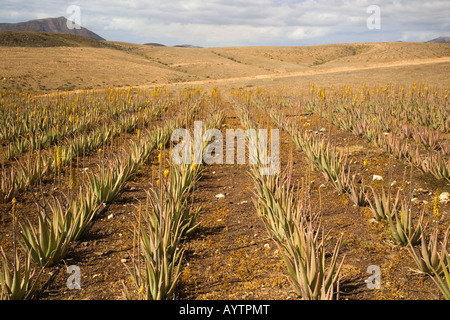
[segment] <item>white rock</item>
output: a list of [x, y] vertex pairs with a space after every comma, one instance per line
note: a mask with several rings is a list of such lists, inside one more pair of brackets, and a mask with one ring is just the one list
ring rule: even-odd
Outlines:
[[265, 244], [264, 245], [265, 250], [266, 249], [270, 249], [270, 245], [267, 243]]
[[115, 215], [111, 214], [109, 215], [108, 215], [107, 219], [108, 217], [108, 220], [113, 218], [113, 216]]
[[397, 182], [395, 180], [391, 183], [391, 187], [395, 186]]
[[222, 199], [225, 198], [225, 195], [221, 194], [217, 194], [215, 197], [218, 199]]
[[378, 175], [373, 175], [373, 180], [379, 180], [379, 181], [383, 180], [383, 177]]
[[441, 202], [445, 203], [450, 201], [450, 196], [449, 192], [444, 192], [440, 194], [440, 198], [439, 196]]

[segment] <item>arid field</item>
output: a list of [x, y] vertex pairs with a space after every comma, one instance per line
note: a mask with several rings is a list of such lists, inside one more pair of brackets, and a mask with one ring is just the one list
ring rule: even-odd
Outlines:
[[[322, 299], [359, 300], [450, 300], [450, 263], [448, 241], [450, 222], [450, 44], [433, 43], [363, 43], [294, 47], [189, 48], [152, 46], [105, 41], [100, 48], [75, 38], [55, 39], [46, 47], [0, 46], [0, 244], [2, 251], [0, 298], [59, 300], [75, 299], [278, 300]], [[274, 129], [278, 129], [280, 166], [276, 174], [261, 175], [267, 153], [259, 152], [256, 163], [251, 163], [249, 139], [245, 140], [246, 163], [237, 164], [239, 141], [231, 147], [232, 164], [195, 162], [176, 164], [171, 156], [182, 142], [171, 139], [176, 129], [185, 128], [194, 135], [194, 126], [201, 121], [202, 132], [217, 128], [225, 141], [231, 130], [258, 130], [258, 140], [265, 131], [272, 142]], [[202, 151], [224, 160], [230, 146], [224, 143], [210, 152], [212, 140], [200, 141]]]

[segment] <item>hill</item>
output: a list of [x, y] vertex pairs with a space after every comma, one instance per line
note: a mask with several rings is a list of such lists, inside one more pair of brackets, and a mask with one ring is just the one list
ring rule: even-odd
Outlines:
[[[362, 43], [340, 44], [294, 47], [234, 47], [212, 48], [190, 48], [143, 45], [123, 42], [97, 41], [83, 37], [77, 37], [73, 43], [75, 35], [54, 34], [45, 34], [47, 44], [52, 43], [53, 47], [49, 48], [42, 45], [29, 47], [14, 45], [0, 46], [0, 55], [2, 59], [0, 66], [0, 89], [34, 90], [44, 92], [65, 89], [69, 90], [98, 87], [104, 87], [160, 85], [185, 85], [220, 86], [233, 88], [259, 86], [264, 87], [276, 86], [290, 88], [309, 86], [313, 83], [325, 86], [329, 85], [397, 82], [409, 87], [413, 82], [433, 83], [447, 88], [450, 84], [448, 76], [450, 72], [450, 46], [443, 43]], [[21, 42], [29, 46], [35, 41], [43, 43], [42, 37], [32, 41], [28, 38]], [[43, 34], [27, 32], [23, 36], [43, 36]], [[81, 42], [80, 38], [93, 43]], [[71, 45], [70, 51], [65, 47]]]
[[438, 38], [428, 41], [430, 43], [450, 43], [450, 37], [438, 37]]
[[113, 44], [104, 41], [96, 40], [81, 35], [60, 33], [29, 31], [0, 31], [0, 46], [5, 47], [88, 47], [103, 48], [101, 47], [113, 48]]
[[68, 20], [64, 17], [59, 17], [57, 18], [51, 18], [32, 20], [26, 22], [14, 23], [0, 23], [0, 31], [35, 31], [39, 32], [60, 33], [72, 34], [82, 36], [96, 40], [106, 40], [95, 33], [83, 27], [79, 29], [75, 28], [70, 30], [67, 26], [67, 22]]
[[146, 43], [143, 45], [151, 46], [162, 47], [166, 47], [165, 45], [158, 43]]

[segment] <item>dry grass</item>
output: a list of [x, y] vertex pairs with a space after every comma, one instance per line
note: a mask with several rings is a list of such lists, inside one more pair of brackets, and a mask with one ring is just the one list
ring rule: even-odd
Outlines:
[[[253, 47], [231, 48], [191, 48], [153, 47], [129, 43], [111, 42], [112, 48], [70, 47], [38, 48], [12, 47], [0, 47], [2, 62], [0, 66], [0, 89], [19, 89], [46, 92], [56, 90], [69, 90], [99, 87], [160, 85], [174, 83], [210, 85], [220, 85], [228, 87], [253, 86], [288, 87], [307, 85], [314, 81], [326, 85], [373, 83], [386, 83], [392, 81], [402, 84], [409, 84], [418, 79], [445, 86], [448, 81], [445, 70], [450, 71], [450, 48], [447, 44], [424, 43], [386, 43], [344, 44], [298, 47]], [[366, 69], [376, 67], [376, 72], [372, 69]]]

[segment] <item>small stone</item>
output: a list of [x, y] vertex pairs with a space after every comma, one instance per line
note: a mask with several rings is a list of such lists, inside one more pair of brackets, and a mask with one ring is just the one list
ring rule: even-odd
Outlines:
[[123, 263], [125, 263], [129, 260], [125, 259], [121, 259], [122, 264]]
[[111, 215], [108, 215], [107, 219], [108, 217], [108, 220], [112, 219], [114, 215], [113, 214], [109, 214]]
[[221, 192], [219, 195], [218, 193], [215, 197], [218, 199], [222, 199], [225, 198], [225, 194], [224, 196]]
[[441, 193], [439, 197], [441, 202], [444, 203], [449, 202], [450, 200], [450, 196], [449, 192], [444, 192], [442, 193]]
[[383, 177], [378, 175], [373, 175], [373, 180], [378, 180], [379, 181], [383, 180]]

